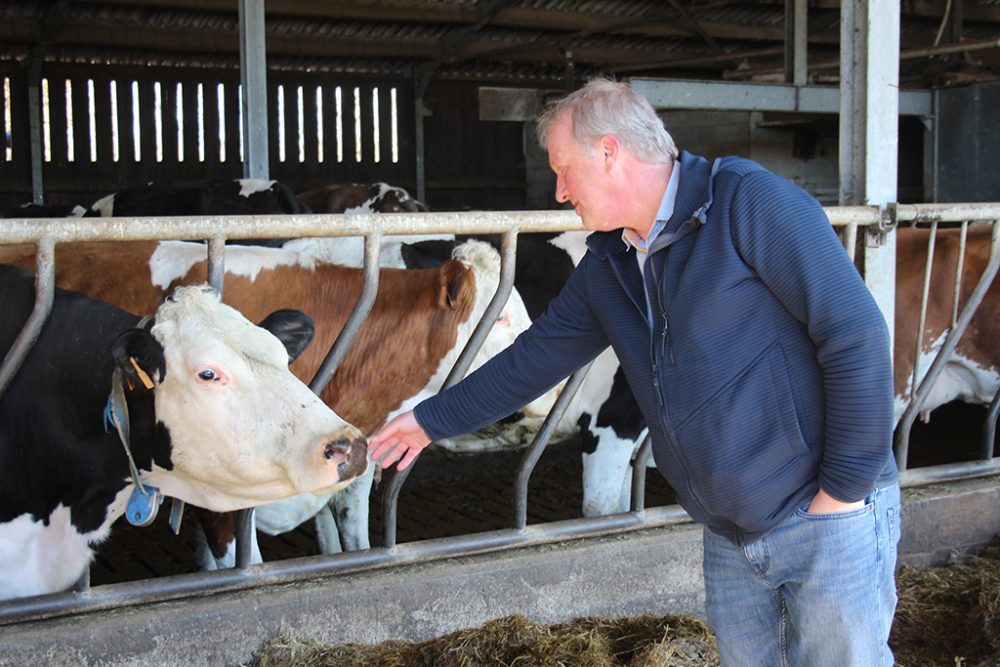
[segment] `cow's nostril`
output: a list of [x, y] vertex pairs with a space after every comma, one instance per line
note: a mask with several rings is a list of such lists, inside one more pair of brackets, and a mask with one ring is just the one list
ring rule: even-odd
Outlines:
[[327, 461], [336, 462], [338, 474], [342, 480], [350, 479], [364, 473], [367, 467], [367, 441], [363, 437], [352, 440], [342, 437], [326, 444], [324, 454]]
[[350, 450], [350, 441], [342, 437], [334, 441], [327, 443], [325, 447], [324, 455], [327, 460], [331, 460], [338, 456], [347, 457]]

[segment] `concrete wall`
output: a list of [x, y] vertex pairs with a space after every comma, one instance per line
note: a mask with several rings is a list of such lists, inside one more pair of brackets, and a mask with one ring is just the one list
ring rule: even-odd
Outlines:
[[[643, 613], [704, 615], [700, 527], [685, 526], [529, 549], [335, 577], [246, 592], [149, 605], [124, 610], [0, 627], [0, 665], [102, 665], [106, 667], [149, 665], [235, 665], [249, 661], [257, 648], [283, 631], [331, 643], [355, 642], [376, 643], [390, 638], [429, 639], [460, 629], [478, 627], [488, 620], [518, 612], [541, 623], [559, 622], [586, 615], [618, 617]], [[975, 551], [1000, 531], [1000, 478], [988, 478], [905, 491], [900, 561], [922, 565], [945, 562], [952, 554]]]

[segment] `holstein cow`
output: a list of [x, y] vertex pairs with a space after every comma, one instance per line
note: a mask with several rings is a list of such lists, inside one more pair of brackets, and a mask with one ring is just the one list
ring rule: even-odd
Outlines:
[[43, 205], [31, 203], [26, 203], [19, 206], [12, 207], [7, 209], [3, 213], [3, 218], [39, 218], [72, 217], [85, 217], [89, 215], [93, 216], [97, 214], [82, 206], [78, 205]]
[[[933, 409], [954, 400], [975, 404], [989, 404], [1000, 386], [1000, 281], [995, 279], [955, 350], [920, 409], [925, 419]], [[920, 301], [927, 258], [929, 229], [900, 228], [896, 230], [897, 246], [895, 341], [894, 348], [895, 414], [897, 422], [909, 404], [920, 310]], [[955, 272], [960, 258], [959, 250], [960, 230], [939, 228], [935, 244], [932, 287], [929, 297], [918, 368], [918, 385], [925, 375], [951, 327], [952, 298]], [[989, 227], [975, 227], [968, 230], [967, 248], [962, 267], [960, 306], [967, 300], [989, 259], [991, 233]]]
[[181, 183], [166, 183], [154, 182], [121, 190], [100, 199], [89, 208], [103, 217], [126, 217], [130, 216], [276, 214], [280, 213], [295, 214], [312, 212], [299, 202], [291, 188], [279, 181], [254, 179], [238, 179]]
[[[72, 292], [57, 291], [53, 308], [39, 338], [0, 401], [0, 599], [55, 592], [70, 587], [86, 571], [96, 545], [108, 536], [112, 523], [127, 510], [147, 516], [157, 503], [127, 500], [137, 486], [217, 511], [230, 511], [302, 493], [333, 493], [367, 470], [366, 443], [360, 431], [339, 417], [288, 371], [288, 361], [311, 336], [311, 322], [300, 311], [278, 311], [265, 319], [267, 330], [253, 325], [203, 285], [179, 288], [146, 325], [136, 316]], [[5, 355], [31, 312], [35, 300], [34, 275], [15, 267], [0, 265], [0, 347]], [[121, 438], [108, 419], [124, 426]]]
[[[381, 269], [378, 295], [370, 313], [343, 362], [322, 396], [323, 400], [368, 435], [388, 418], [438, 391], [496, 290], [499, 278], [499, 254], [486, 243], [474, 242], [456, 246], [453, 258], [430, 270]], [[358, 269], [320, 262], [314, 256], [285, 249], [234, 245], [226, 250], [225, 301], [252, 317], [258, 317], [269, 303], [277, 302], [310, 313], [316, 321], [316, 342], [291, 367], [299, 377], [310, 381], [352, 310], [362, 289], [363, 273]], [[168, 241], [144, 243], [75, 244], [58, 247], [56, 282], [135, 310], [159, 297], [170, 284], [203, 281], [206, 273], [205, 246], [195, 243]], [[371, 481], [370, 474], [332, 499], [345, 549], [368, 548], [368, 497]], [[519, 296], [515, 292], [474, 360], [475, 368], [511, 342], [530, 322]], [[259, 510], [258, 525], [269, 532], [289, 530], [327, 503], [307, 498]], [[33, 248], [0, 245], [0, 260], [31, 265]], [[232, 545], [215, 534], [211, 540], [214, 555], [223, 564], [232, 563], [223, 549]], [[526, 414], [544, 414], [555, 398], [552, 393], [526, 409]], [[325, 550], [336, 550], [337, 534], [320, 535]], [[131, 277], [126, 285], [121, 276]]]
[[358, 184], [352, 183], [332, 184], [297, 194], [299, 202], [315, 213], [379, 213], [424, 212], [428, 210], [423, 203], [413, 198], [405, 189], [382, 182], [370, 184]]

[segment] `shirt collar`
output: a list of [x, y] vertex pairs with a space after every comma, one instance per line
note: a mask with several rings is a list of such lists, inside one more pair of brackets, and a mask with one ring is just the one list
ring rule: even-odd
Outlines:
[[645, 253], [673, 215], [679, 183], [679, 177], [681, 169], [680, 161], [675, 159], [669, 180], [651, 229], [646, 239], [642, 239], [636, 231], [630, 228], [623, 228], [622, 233], [622, 240], [628, 248], [634, 248], [638, 251]]

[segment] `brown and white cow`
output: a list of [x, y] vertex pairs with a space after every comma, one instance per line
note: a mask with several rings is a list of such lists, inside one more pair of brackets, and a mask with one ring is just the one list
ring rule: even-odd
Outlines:
[[[96, 545], [106, 539], [114, 522], [127, 511], [133, 524], [151, 520], [158, 503], [153, 491], [218, 511], [231, 511], [305, 492], [326, 494], [340, 489], [368, 467], [363, 435], [335, 414], [288, 370], [288, 360], [311, 338], [311, 321], [299, 311], [277, 310], [256, 327], [203, 286], [180, 287], [146, 325], [135, 315], [72, 292], [57, 290], [52, 310], [39, 337], [0, 401], [0, 599], [54, 592], [70, 587], [86, 570]], [[0, 264], [0, 354], [6, 354], [35, 305], [34, 275], [15, 267]], [[128, 498], [140, 485], [143, 492], [134, 505]], [[109, 428], [108, 417], [129, 428]]]
[[[430, 270], [381, 269], [377, 300], [343, 362], [322, 395], [324, 401], [368, 435], [390, 416], [409, 408], [439, 389], [496, 290], [499, 278], [499, 254], [486, 243], [472, 242], [457, 246], [452, 260]], [[275, 302], [309, 313], [316, 322], [315, 342], [292, 366], [293, 373], [310, 381], [352, 310], [363, 285], [361, 270], [318, 261], [313, 255], [284, 248], [232, 246], [226, 248], [225, 301], [254, 319]], [[94, 243], [59, 246], [56, 253], [57, 283], [134, 310], [157, 300], [170, 285], [206, 280], [205, 245], [190, 242], [166, 241], [131, 243]], [[370, 474], [333, 498], [345, 549], [368, 548], [368, 497], [371, 481]], [[473, 369], [505, 347], [531, 322], [516, 291], [474, 360]], [[308, 497], [258, 511], [257, 524], [269, 533], [290, 530], [327, 501]], [[34, 248], [0, 246], [0, 261], [31, 263]], [[546, 413], [555, 397], [553, 392], [524, 410], [536, 416]], [[325, 549], [334, 550], [335, 534], [327, 536]], [[232, 560], [217, 551], [213, 554], [225, 564]]]
[[[935, 408], [954, 400], [977, 404], [989, 404], [1000, 385], [1000, 281], [994, 280], [979, 308], [920, 410], [925, 417]], [[897, 422], [909, 404], [922, 290], [930, 230], [917, 228], [901, 228], [896, 231], [897, 243], [895, 337], [894, 352], [895, 392], [895, 416]], [[932, 279], [918, 367], [918, 383], [922, 380], [951, 328], [952, 299], [956, 269], [960, 260], [959, 246], [960, 229], [939, 229], [935, 243]], [[965, 257], [962, 264], [960, 306], [966, 302], [989, 259], [991, 235], [989, 227], [969, 228]]]
[[327, 185], [297, 194], [298, 201], [315, 213], [380, 213], [425, 212], [429, 209], [421, 202], [413, 198], [405, 189], [382, 182], [368, 184], [344, 183]]

